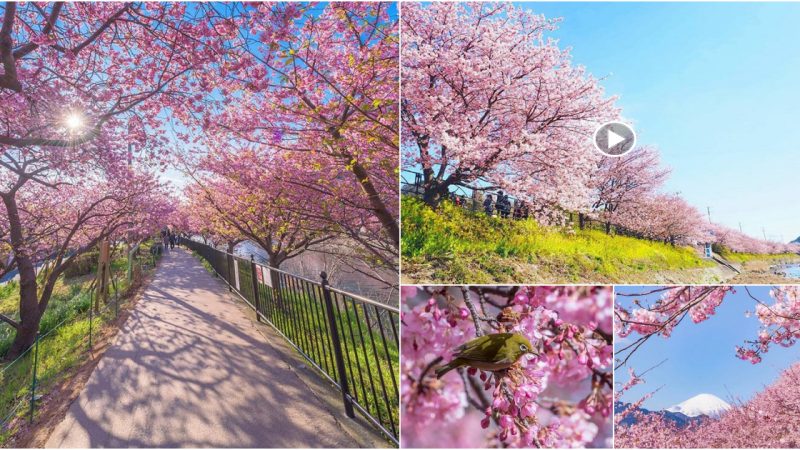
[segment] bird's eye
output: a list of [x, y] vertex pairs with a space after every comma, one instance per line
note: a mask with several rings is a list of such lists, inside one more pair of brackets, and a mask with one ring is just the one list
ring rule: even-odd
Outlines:
[[524, 344], [520, 344], [520, 350], [523, 352], [527, 352], [528, 350], [527, 346]]

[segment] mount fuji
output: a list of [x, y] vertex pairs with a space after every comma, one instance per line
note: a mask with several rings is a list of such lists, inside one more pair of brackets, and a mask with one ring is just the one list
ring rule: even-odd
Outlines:
[[714, 419], [718, 418], [725, 412], [731, 408], [729, 404], [723, 400], [711, 394], [704, 393], [695, 396], [683, 402], [666, 409], [666, 411], [683, 414], [689, 417], [707, 416]]
[[[718, 418], [725, 412], [731, 408], [729, 404], [721, 399], [711, 394], [700, 394], [683, 402], [663, 410], [653, 411], [640, 407], [635, 410], [644, 415], [657, 414], [672, 422], [680, 428], [688, 426], [692, 424], [708, 420], [713, 420]], [[622, 413], [630, 408], [631, 404], [623, 402], [615, 402], [614, 409], [616, 414]], [[631, 425], [637, 422], [637, 417], [633, 414], [629, 414], [619, 422], [623, 425]]]

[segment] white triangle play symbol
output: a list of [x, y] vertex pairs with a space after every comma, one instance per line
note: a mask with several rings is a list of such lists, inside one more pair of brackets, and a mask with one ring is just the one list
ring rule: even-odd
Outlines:
[[614, 132], [610, 128], [607, 131], [607, 148], [610, 149], [618, 144], [627, 140], [626, 138]]

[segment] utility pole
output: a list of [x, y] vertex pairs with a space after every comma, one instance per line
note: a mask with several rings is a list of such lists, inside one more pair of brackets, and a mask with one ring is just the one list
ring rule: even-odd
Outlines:
[[710, 206], [707, 206], [708, 217], [709, 223], [711, 223]]
[[739, 222], [739, 225], [740, 233], [743, 233], [741, 222]]
[[766, 228], [762, 227], [762, 233], [765, 241], [767, 240], [766, 236], [765, 229]]

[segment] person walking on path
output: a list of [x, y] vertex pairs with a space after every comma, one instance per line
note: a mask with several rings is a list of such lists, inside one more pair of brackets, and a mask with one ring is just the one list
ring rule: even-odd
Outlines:
[[161, 232], [161, 243], [164, 249], [164, 253], [168, 252], [169, 246], [169, 231], [168, 227], [164, 227]]

